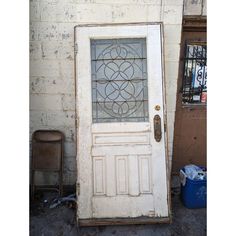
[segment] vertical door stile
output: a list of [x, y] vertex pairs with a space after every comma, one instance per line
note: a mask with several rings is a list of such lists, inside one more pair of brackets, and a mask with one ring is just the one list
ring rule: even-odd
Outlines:
[[[79, 177], [78, 181], [80, 184], [80, 195], [78, 196], [79, 206], [79, 213], [81, 216], [81, 218], [92, 218], [92, 206], [91, 197], [93, 193], [92, 169], [92, 160], [91, 151], [92, 143], [91, 120], [92, 116], [90, 106], [91, 108], [91, 96], [90, 98], [91, 82], [87, 79], [90, 78], [90, 54], [88, 53], [90, 50], [90, 44], [88, 36], [86, 32], [80, 32], [79, 37], [77, 34], [78, 46], [78, 52], [77, 57], [78, 61], [77, 65], [77, 77], [79, 78], [77, 82], [77, 114], [79, 118], [78, 131], [78, 141], [79, 171]], [[80, 68], [84, 68], [83, 70]]]

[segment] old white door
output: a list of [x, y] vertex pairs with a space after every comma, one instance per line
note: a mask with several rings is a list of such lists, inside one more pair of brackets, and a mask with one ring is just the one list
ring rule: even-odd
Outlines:
[[[75, 27], [76, 43], [76, 82], [78, 129], [78, 149], [77, 153], [78, 173], [78, 216], [79, 222], [86, 222], [86, 220], [95, 220], [112, 218], [116, 219], [123, 218], [135, 218], [143, 216], [149, 219], [169, 217], [167, 171], [164, 125], [163, 79], [162, 62], [162, 41], [160, 24], [124, 24], [122, 25], [105, 25], [101, 26], [95, 25], [79, 26]], [[160, 126], [154, 124], [154, 115], [159, 115]], [[155, 131], [158, 137], [155, 139]]]

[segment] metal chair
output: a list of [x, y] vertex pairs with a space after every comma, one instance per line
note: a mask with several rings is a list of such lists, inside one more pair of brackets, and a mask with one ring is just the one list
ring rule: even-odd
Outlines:
[[[53, 130], [38, 130], [33, 133], [32, 138], [32, 151], [31, 174], [31, 195], [33, 200], [36, 188], [39, 189], [51, 190], [55, 190], [59, 192], [61, 197], [63, 193], [63, 158], [64, 154], [63, 152], [64, 136], [61, 131]], [[58, 172], [59, 181], [58, 186], [35, 186], [35, 171], [48, 172]]]

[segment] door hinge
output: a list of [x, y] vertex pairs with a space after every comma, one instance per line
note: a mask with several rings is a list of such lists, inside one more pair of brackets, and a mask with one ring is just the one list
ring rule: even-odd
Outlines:
[[167, 129], [167, 125], [165, 120], [164, 122], [164, 131], [165, 133]]
[[79, 44], [75, 43], [74, 48], [75, 54], [79, 53], [78, 52], [78, 45]]

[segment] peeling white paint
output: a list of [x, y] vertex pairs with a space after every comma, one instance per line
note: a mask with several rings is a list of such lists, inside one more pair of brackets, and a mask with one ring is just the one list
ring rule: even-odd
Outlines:
[[[189, 4], [187, 0], [116, 0], [112, 1], [108, 0], [30, 0], [30, 17], [31, 21], [30, 26], [30, 72], [31, 116], [30, 126], [32, 132], [38, 128], [51, 129], [58, 129], [65, 132], [66, 140], [72, 140], [74, 144], [76, 139], [72, 139], [69, 129], [73, 129], [75, 133], [75, 94], [74, 71], [74, 26], [81, 23], [115, 23], [164, 21], [165, 58], [165, 65], [167, 97], [167, 114], [171, 117], [175, 110], [175, 92], [178, 74], [178, 60], [183, 8], [185, 5], [184, 14], [206, 14], [206, 1], [203, 0], [203, 6], [200, 11], [200, 1], [196, 4]], [[69, 170], [66, 173], [65, 184], [73, 184], [76, 180], [75, 172]], [[169, 143], [172, 144], [173, 136], [173, 117], [169, 121]]]

